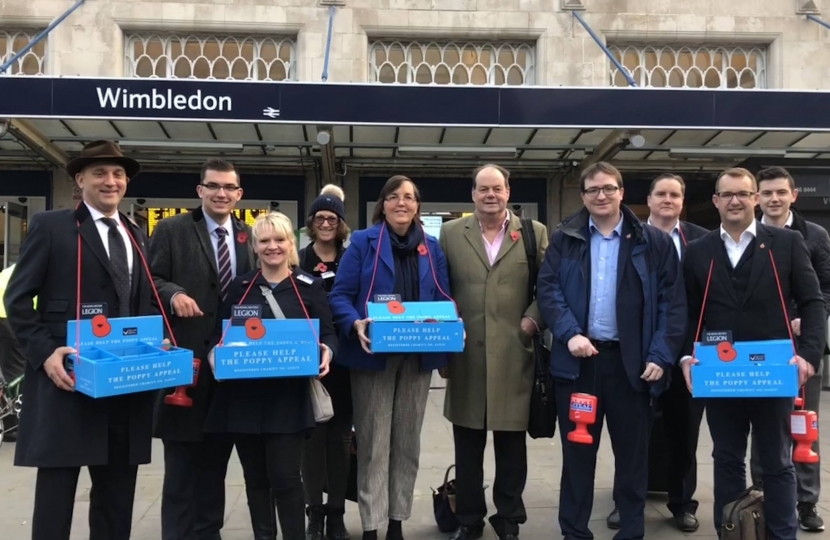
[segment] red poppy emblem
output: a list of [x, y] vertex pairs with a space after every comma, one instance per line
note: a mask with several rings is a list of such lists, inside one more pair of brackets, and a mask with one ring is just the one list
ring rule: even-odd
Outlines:
[[238, 233], [237, 238], [237, 242], [240, 243], [246, 243], [248, 239], [248, 236], [246, 232], [243, 231]]
[[510, 235], [512, 240], [515, 242], [519, 240], [520, 235], [518, 231], [512, 231]]
[[427, 249], [425, 245], [424, 244], [420, 244], [418, 247], [418, 252], [421, 256], [425, 256], [427, 253]]
[[327, 271], [327, 267], [324, 263], [320, 262], [315, 268], [315, 271], [322, 273], [326, 272]]

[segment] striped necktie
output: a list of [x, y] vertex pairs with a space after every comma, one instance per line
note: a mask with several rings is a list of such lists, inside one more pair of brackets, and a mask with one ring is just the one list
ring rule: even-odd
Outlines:
[[222, 227], [218, 227], [215, 231], [218, 237], [218, 270], [222, 300], [224, 300], [227, 294], [227, 290], [233, 278], [233, 273], [231, 267], [230, 253], [227, 241], [227, 230]]

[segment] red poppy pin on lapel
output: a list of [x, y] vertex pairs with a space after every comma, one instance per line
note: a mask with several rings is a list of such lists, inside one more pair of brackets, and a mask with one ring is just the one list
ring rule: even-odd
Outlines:
[[425, 245], [424, 244], [420, 244], [417, 249], [418, 249], [418, 253], [422, 256], [425, 256], [427, 253], [427, 249]]
[[237, 242], [240, 243], [246, 243], [248, 239], [248, 236], [246, 232], [243, 231], [238, 233], [237, 238]]
[[515, 242], [519, 240], [520, 235], [518, 231], [512, 231], [510, 235], [512, 240]]
[[315, 272], [316, 271], [320, 273], [323, 273], [327, 271], [327, 267], [324, 263], [320, 262], [315, 268]]

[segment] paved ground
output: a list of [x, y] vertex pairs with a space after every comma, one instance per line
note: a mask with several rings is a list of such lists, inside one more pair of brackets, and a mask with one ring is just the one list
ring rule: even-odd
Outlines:
[[[446, 468], [453, 460], [452, 430], [441, 414], [444, 391], [436, 388], [431, 393], [422, 439], [421, 468], [416, 488], [416, 496], [412, 519], [403, 526], [407, 540], [444, 539], [448, 537], [438, 531], [432, 516], [431, 488], [440, 485]], [[525, 497], [529, 518], [520, 537], [530, 540], [557, 540], [561, 538], [557, 521], [561, 453], [558, 435], [556, 440], [529, 441], [529, 476]], [[24, 540], [30, 538], [30, 521], [34, 480], [33, 470], [12, 467], [13, 444], [4, 444], [0, 449], [0, 537], [4, 540]], [[689, 536], [701, 539], [716, 539], [712, 524], [712, 474], [711, 439], [704, 425], [698, 454], [699, 464], [699, 482], [698, 495], [701, 505], [698, 515], [702, 526], [696, 534], [684, 535], [671, 526], [664, 499], [656, 497], [650, 500], [646, 510], [647, 537], [663, 540], [679, 539]], [[160, 537], [160, 497], [163, 471], [161, 444], [155, 444], [153, 463], [140, 469], [134, 516], [133, 538], [137, 540], [154, 540]], [[223, 538], [227, 540], [251, 539], [241, 468], [235, 455], [228, 476], [227, 515]], [[611, 494], [613, 471], [613, 458], [606, 433], [602, 442], [598, 467], [592, 528], [597, 540], [611, 539], [614, 534], [605, 527], [604, 520], [612, 507]], [[74, 517], [73, 539], [88, 538], [87, 523], [89, 479], [84, 471], [81, 477]], [[349, 502], [347, 524], [354, 538], [360, 539], [360, 524], [356, 506]], [[830, 393], [826, 393], [822, 409], [825, 413], [820, 429], [830, 434]], [[485, 481], [492, 486], [494, 472], [492, 448], [488, 446]], [[830, 492], [821, 497], [820, 512], [830, 520]], [[830, 532], [815, 534], [800, 532], [799, 538], [830, 539]], [[822, 481], [830, 486], [830, 472], [825, 464]], [[821, 445], [824, 452], [830, 451], [830, 437]], [[489, 529], [485, 538], [492, 540], [497, 537]]]

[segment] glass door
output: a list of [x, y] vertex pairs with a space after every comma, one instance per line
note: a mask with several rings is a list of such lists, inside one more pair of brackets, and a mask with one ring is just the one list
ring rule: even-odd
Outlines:
[[27, 228], [28, 210], [26, 206], [10, 202], [6, 202], [5, 206], [4, 227], [4, 268], [16, 263], [19, 255], [21, 245], [26, 234]]

